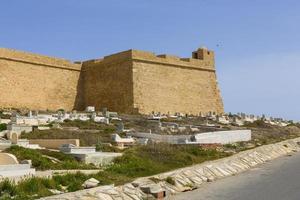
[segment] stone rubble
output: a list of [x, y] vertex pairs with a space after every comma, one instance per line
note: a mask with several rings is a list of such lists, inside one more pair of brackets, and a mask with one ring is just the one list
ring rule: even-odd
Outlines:
[[81, 185], [85, 188], [92, 188], [98, 186], [98, 185], [100, 182], [94, 178], [91, 178], [87, 180]]
[[[167, 198], [177, 193], [197, 188], [206, 182], [210, 182], [219, 179], [237, 174], [245, 171], [258, 165], [285, 155], [290, 155], [291, 153], [300, 151], [300, 138], [296, 138], [273, 144], [261, 146], [256, 148], [244, 151], [229, 157], [217, 160], [206, 162], [189, 167], [183, 168], [149, 177], [143, 177], [122, 186], [102, 186], [89, 189], [42, 198], [43, 200], [74, 199], [87, 199], [91, 200], [95, 199], [106, 200], [142, 200], [149, 196], [140, 190], [143, 188], [152, 186], [156, 183], [156, 189], [162, 188], [161, 189], [167, 192]], [[174, 185], [166, 182], [167, 178], [174, 180]], [[159, 180], [154, 182], [153, 180]]]

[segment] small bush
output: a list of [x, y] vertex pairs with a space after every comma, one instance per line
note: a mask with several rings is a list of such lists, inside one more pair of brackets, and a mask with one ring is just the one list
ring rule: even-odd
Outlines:
[[60, 129], [40, 130], [35, 130], [34, 132], [30, 133], [25, 133], [21, 135], [22, 138], [31, 139], [79, 139], [80, 141], [80, 145], [83, 146], [91, 146], [101, 142], [104, 143], [110, 143], [112, 142], [110, 133], [108, 132], [112, 131], [112, 129], [108, 130], [108, 129], [105, 130], [106, 125], [99, 125], [104, 127], [98, 127], [99, 132], [88, 132], [88, 130], [84, 131], [85, 130], [77, 131], [68, 130]]
[[257, 120], [253, 122], [245, 122], [244, 126], [246, 127], [261, 128], [267, 128], [271, 125], [266, 124], [263, 120]]
[[72, 156], [67, 154], [61, 153], [63, 152], [51, 151], [43, 149], [39, 150], [38, 151], [44, 155], [45, 155], [56, 158], [57, 159], [63, 161], [76, 161], [76, 159]]
[[222, 145], [225, 147], [229, 149], [237, 149], [237, 145], [231, 144], [230, 143], [228, 144]]
[[0, 123], [0, 131], [7, 130], [7, 125], [2, 123], [1, 125]]
[[165, 181], [170, 184], [173, 185], [175, 185], [175, 180], [171, 177], [167, 177]]
[[[33, 177], [34, 178], [27, 179], [18, 184], [18, 190], [24, 192], [28, 195], [33, 195], [37, 194], [39, 196], [44, 196], [51, 195], [51, 193], [45, 185], [50, 186], [50, 188], [56, 188], [53, 186], [48, 184], [50, 183], [45, 179], [41, 178]], [[46, 182], [46, 185], [45, 184]]]
[[17, 194], [17, 189], [15, 185], [10, 181], [7, 179], [4, 180], [4, 181], [0, 183], [0, 197], [5, 196], [13, 197], [14, 196]]
[[162, 180], [154, 177], [153, 177], [148, 178], [155, 183], [158, 183]]
[[101, 131], [105, 133], [113, 133], [116, 129], [116, 127], [114, 125], [110, 124], [98, 123], [91, 120], [84, 121], [80, 120], [72, 120], [66, 119], [61, 125], [65, 127], [77, 127], [81, 129], [93, 129]]
[[57, 184], [68, 187], [67, 188], [68, 192], [72, 192], [78, 190], [83, 189], [82, 187], [82, 183], [89, 178], [88, 176], [82, 173], [79, 172], [75, 174], [68, 174], [61, 176], [54, 176], [53, 180], [54, 179], [56, 183]]

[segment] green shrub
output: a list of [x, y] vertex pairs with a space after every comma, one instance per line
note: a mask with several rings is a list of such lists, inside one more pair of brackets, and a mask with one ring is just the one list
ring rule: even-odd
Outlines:
[[61, 185], [67, 187], [67, 191], [70, 192], [72, 192], [78, 190], [83, 189], [82, 185], [85, 180], [89, 179], [89, 175], [86, 175], [82, 173], [79, 172], [75, 174], [70, 174], [55, 176], [52, 178], [55, 180], [56, 184]]
[[7, 130], [7, 125], [2, 123], [1, 125], [0, 123], [0, 131]]
[[[27, 179], [18, 184], [18, 190], [23, 192], [27, 194], [28, 195], [33, 195], [37, 194], [39, 196], [44, 196], [51, 195], [51, 193], [46, 186], [50, 186], [50, 188], [55, 188], [54, 186], [50, 185], [49, 185], [49, 181], [46, 180], [46, 179], [34, 177], [33, 178]], [[46, 182], [46, 185], [45, 184]]]
[[257, 120], [253, 122], [245, 122], [244, 126], [246, 127], [261, 128], [267, 128], [271, 126], [267, 124], [263, 121], [265, 120]]
[[215, 159], [223, 157], [229, 155], [229, 154], [216, 151], [217, 150], [205, 150], [195, 146], [185, 146], [164, 144], [157, 144], [142, 146], [136, 146], [129, 149], [125, 151], [122, 157], [119, 157], [114, 160], [114, 165], [110, 166], [107, 170], [113, 173], [121, 174], [130, 177], [150, 176], [151, 175], [190, 165], [203, 162], [203, 161]]
[[7, 179], [4, 180], [4, 181], [0, 183], [0, 197], [5, 196], [13, 197], [14, 196], [17, 194], [17, 189], [15, 185], [10, 181]]
[[[230, 155], [214, 150], [207, 150], [194, 146], [187, 146], [163, 144], [154, 144], [143, 146], [135, 146], [124, 151], [123, 156], [116, 158], [113, 164], [95, 174], [86, 175], [81, 173], [61, 175], [55, 175], [52, 179], [32, 178], [20, 182], [17, 188], [13, 185], [6, 184], [4, 191], [10, 191], [8, 195], [14, 195], [20, 198], [24, 195], [24, 199], [31, 199], [36, 193], [35, 199], [43, 196], [51, 195], [50, 189], [55, 189], [62, 190], [63, 187], [69, 192], [75, 191], [83, 188], [82, 187], [83, 182], [92, 177], [100, 181], [100, 185], [104, 185], [111, 184], [120, 185], [133, 180], [137, 177], [148, 176], [198, 163], [205, 161], [224, 157]], [[7, 151], [16, 155], [18, 159], [31, 159], [33, 162], [33, 166], [38, 169], [68, 169], [83, 168], [83, 165], [80, 165], [70, 158], [57, 152], [49, 152], [46, 150], [33, 150], [15, 146], [13, 146]], [[52, 156], [62, 161], [59, 163], [53, 163], [50, 159], [43, 156], [44, 155]], [[171, 177], [167, 177], [166, 181], [171, 184], [175, 184], [175, 181]]]
[[237, 149], [237, 146], [233, 144], [229, 144], [231, 143], [223, 145], [225, 147], [231, 149]]
[[44, 155], [45, 155], [56, 158], [57, 159], [63, 161], [76, 161], [76, 160], [73, 156], [66, 154], [65, 154], [61, 152], [54, 151], [50, 151], [45, 149], [40, 149], [42, 150], [37, 150]]
[[161, 179], [153, 177], [151, 177], [148, 179], [154, 182], [154, 183], [158, 183], [161, 182]]
[[34, 132], [30, 133], [25, 133], [21, 135], [22, 138], [31, 139], [79, 139], [80, 141], [80, 145], [83, 146], [90, 146], [95, 145], [100, 142], [105, 143], [112, 142], [110, 133], [104, 131], [104, 127], [103, 129], [99, 128], [99, 132], [95, 132], [75, 131], [55, 129], [45, 130], [35, 130]]
[[175, 185], [175, 180], [171, 177], [167, 177], [165, 181], [170, 184], [173, 185]]
[[[24, 160], [32, 160], [32, 166], [37, 169], [39, 170], [58, 169], [95, 169], [96, 167], [92, 165], [87, 165], [83, 163], [81, 163], [77, 161], [69, 155], [64, 155], [63, 153], [59, 152], [53, 152], [46, 150], [39, 150], [29, 149], [18, 146], [12, 146], [4, 151], [11, 153], [15, 155], [19, 161]], [[49, 159], [50, 158], [43, 156], [45, 155], [50, 156], [58, 159], [61, 161], [56, 163]]]
[[105, 133], [113, 133], [116, 129], [116, 127], [112, 124], [110, 124], [98, 123], [91, 120], [84, 121], [80, 120], [72, 120], [66, 119], [61, 125], [65, 127], [77, 127], [81, 129], [95, 129], [101, 131]]
[[47, 158], [42, 156], [42, 154], [35, 150], [23, 148], [23, 147], [16, 146], [12, 146], [6, 150], [6, 152], [11, 153], [15, 155], [19, 161], [24, 160], [32, 160], [32, 166], [40, 170], [44, 170], [49, 169], [52, 165], [53, 167], [54, 163], [52, 163], [50, 159]]

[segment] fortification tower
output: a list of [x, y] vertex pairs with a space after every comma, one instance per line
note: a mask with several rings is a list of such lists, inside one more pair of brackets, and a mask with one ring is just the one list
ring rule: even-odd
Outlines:
[[106, 107], [111, 110], [130, 113], [135, 112], [146, 114], [153, 112], [170, 113], [177, 112], [195, 114], [212, 112], [219, 113], [223, 113], [223, 105], [219, 89], [217, 84], [216, 73], [214, 63], [214, 52], [204, 48], [200, 48], [192, 54], [192, 58], [180, 58], [176, 56], [168, 55], [155, 55], [154, 53], [135, 50], [130, 50], [105, 57], [102, 59], [83, 62], [85, 105], [92, 105], [98, 107]]
[[204, 60], [210, 62], [210, 65], [214, 66], [215, 62], [214, 64], [214, 52], [210, 50], [209, 50], [205, 47], [201, 47], [203, 48], [198, 48], [196, 52], [195, 50], [192, 54], [192, 58], [197, 59]]

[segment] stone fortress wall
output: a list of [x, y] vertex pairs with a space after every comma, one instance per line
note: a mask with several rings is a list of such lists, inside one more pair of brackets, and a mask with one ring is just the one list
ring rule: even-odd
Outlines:
[[81, 65], [72, 63], [66, 60], [60, 59], [24, 52], [0, 48], [0, 107], [26, 108], [44, 110], [48, 109], [51, 110], [56, 110], [62, 108], [67, 110], [71, 110], [78, 104], [80, 91], [78, 91], [78, 85], [80, 78]]
[[214, 52], [201, 48], [192, 53], [192, 58], [181, 58], [169, 55], [157, 55], [149, 52], [134, 50], [130, 50], [107, 56], [102, 59], [98, 59], [75, 63], [66, 60], [6, 49], [0, 49], [0, 90], [1, 94], [0, 107], [26, 108], [44, 110], [56, 110], [61, 108], [67, 110], [77, 109], [82, 111], [87, 105], [94, 106], [98, 109], [106, 107], [110, 110], [127, 113], [142, 113], [147, 114], [152, 112], [171, 113], [178, 112], [196, 114], [210, 112], [223, 113], [223, 105], [217, 82], [214, 64]]
[[134, 102], [134, 108], [136, 108], [143, 113], [149, 113], [153, 111], [165, 113], [172, 113], [177, 112], [184, 113], [199, 114], [199, 112], [206, 113], [210, 112], [223, 113], [223, 105], [217, 82], [214, 64], [214, 57], [213, 52], [205, 49], [200, 49], [194, 53], [194, 58], [181, 58], [173, 56], [163, 55], [156, 56], [153, 54], [147, 52], [133, 51], [133, 80]]
[[98, 109], [101, 109], [101, 107], [105, 107], [111, 110], [126, 113], [131, 113], [133, 108], [132, 68], [131, 51], [123, 52], [104, 57], [103, 59], [94, 60], [83, 62], [82, 67], [83, 80], [84, 84], [83, 86], [84, 96], [84, 104], [94, 106]]
[[148, 114], [153, 111], [164, 113], [173, 113], [177, 112], [195, 114], [212, 112], [223, 113], [223, 104], [217, 82], [214, 64], [214, 52], [202, 48], [192, 53], [194, 58], [180, 58], [175, 56], [165, 55], [158, 55], [148, 52], [133, 50], [126, 51], [105, 57], [102, 59], [83, 62], [85, 104], [89, 105], [106, 107], [110, 110], [133, 113], [137, 112]]

